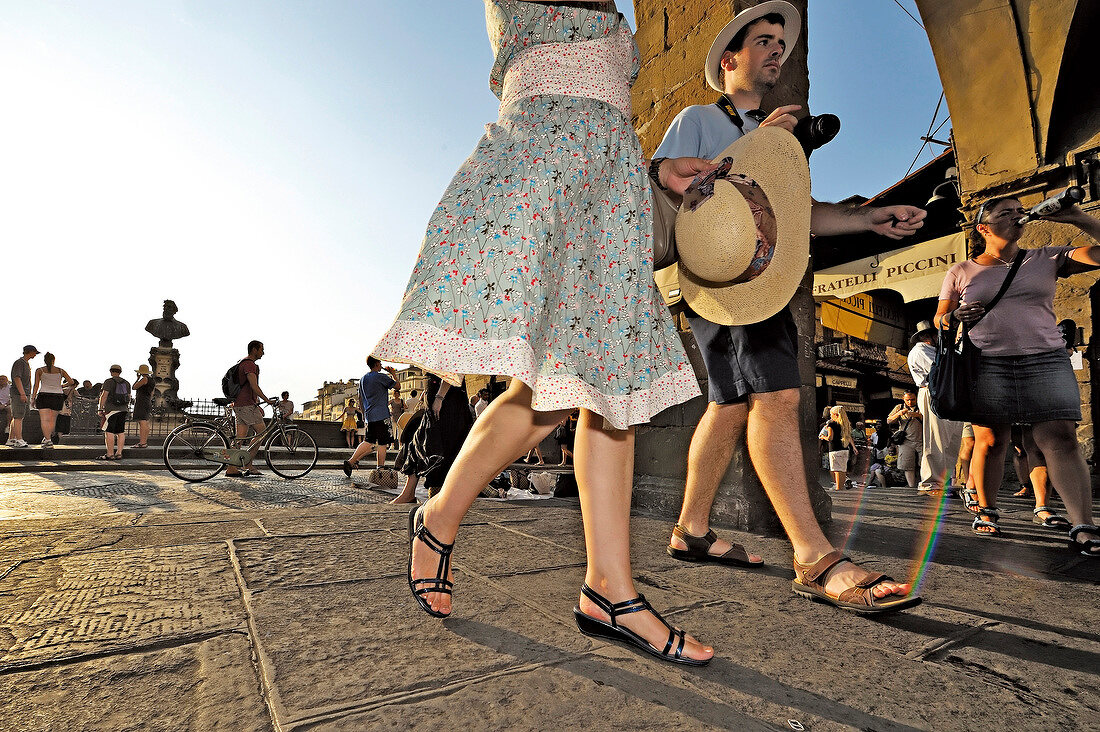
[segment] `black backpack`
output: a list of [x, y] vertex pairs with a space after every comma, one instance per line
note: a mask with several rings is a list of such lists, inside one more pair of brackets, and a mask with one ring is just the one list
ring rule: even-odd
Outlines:
[[107, 405], [118, 407], [129, 407], [131, 390], [130, 384], [125, 379], [114, 379], [113, 386], [107, 395], [106, 400]]
[[221, 384], [222, 391], [225, 397], [234, 401], [241, 392], [243, 385], [239, 379], [239, 368], [243, 359], [228, 369], [223, 378]]

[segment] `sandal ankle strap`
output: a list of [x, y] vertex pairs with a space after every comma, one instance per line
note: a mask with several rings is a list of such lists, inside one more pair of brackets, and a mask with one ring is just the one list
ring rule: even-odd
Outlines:
[[651, 612], [667, 626], [668, 624], [652, 607], [644, 597], [640, 594], [634, 598], [618, 603], [612, 603], [585, 583], [581, 587], [582, 593], [596, 604], [604, 612], [608, 614], [613, 627], [617, 626], [616, 618], [621, 615], [630, 614], [635, 612], [646, 611]]
[[1000, 514], [997, 508], [985, 507], [979, 506], [976, 513], [980, 515], [987, 515], [991, 516], [995, 519], [999, 518]]
[[1048, 506], [1042, 505], [1044, 506], [1039, 506], [1033, 509], [1033, 514], [1037, 515], [1043, 512], [1047, 512], [1054, 513]]
[[1069, 531], [1069, 538], [1071, 541], [1075, 541], [1078, 534], [1086, 532], [1089, 533], [1100, 534], [1100, 526], [1089, 524], [1076, 524]]
[[851, 561], [849, 557], [834, 549], [811, 564], [803, 564], [795, 557], [793, 561], [796, 572], [806, 582], [817, 584], [836, 566], [847, 561]]
[[681, 524], [677, 523], [672, 532], [674, 536], [682, 540], [690, 550], [709, 552], [710, 547], [716, 542], [718, 538], [714, 531], [709, 529], [705, 535], [701, 536], [697, 536], [688, 532]]
[[428, 530], [419, 511], [416, 515], [416, 529], [413, 535], [425, 544], [430, 549], [443, 557], [449, 556], [454, 548], [454, 543], [447, 544], [440, 541]]

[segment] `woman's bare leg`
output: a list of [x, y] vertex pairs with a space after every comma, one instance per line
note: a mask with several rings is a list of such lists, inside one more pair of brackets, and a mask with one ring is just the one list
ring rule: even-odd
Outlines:
[[[997, 508], [997, 493], [1003, 479], [1005, 456], [1010, 441], [1010, 425], [1000, 425], [986, 426], [974, 424], [975, 440], [975, 448], [972, 456], [970, 474], [980, 507]], [[992, 529], [980, 528], [977, 531], [992, 532]]]
[[415, 491], [419, 478], [416, 474], [408, 475], [401, 494], [390, 502], [396, 504], [415, 502]]
[[[634, 458], [634, 430], [604, 430], [602, 417], [582, 408], [574, 448], [576, 471], [583, 519], [587, 557], [586, 584], [612, 603], [622, 602], [638, 596], [632, 581], [630, 558], [630, 511]], [[637, 612], [617, 618], [618, 623], [648, 640], [650, 644], [659, 650], [663, 649], [669, 637], [669, 631], [652, 613]], [[713, 649], [688, 636], [683, 655], [695, 659], [706, 659], [713, 656]], [[588, 598], [581, 594], [578, 607], [584, 614], [607, 621], [609, 617]]]
[[43, 439], [52, 440], [52, 436], [55, 428], [57, 416], [60, 412], [50, 409], [39, 409], [41, 429]]
[[[1074, 423], [1067, 419], [1033, 424], [1033, 438], [1045, 457], [1050, 480], [1055, 484], [1065, 505], [1067, 515], [1073, 524], [1095, 524], [1092, 508], [1091, 486], [1087, 466], [1080, 451]], [[1096, 535], [1083, 533], [1080, 538], [1100, 538]]]
[[151, 420], [139, 420], [139, 443], [142, 445], [147, 445], [151, 429]]
[[959, 474], [962, 478], [961, 484], [969, 487], [970, 483], [969, 477], [975, 440], [971, 437], [964, 437], [961, 442], [958, 463]]
[[[482, 489], [517, 458], [547, 436], [571, 410], [536, 411], [531, 408], [532, 394], [530, 388], [514, 378], [507, 391], [492, 402], [475, 422], [449, 472], [440, 493], [424, 504], [421, 513], [426, 528], [440, 541], [448, 544], [453, 542], [463, 518]], [[439, 562], [439, 556], [420, 542], [414, 542], [412, 579], [433, 577]], [[434, 610], [449, 614], [451, 607], [451, 596], [439, 593], [428, 593], [424, 598]]]

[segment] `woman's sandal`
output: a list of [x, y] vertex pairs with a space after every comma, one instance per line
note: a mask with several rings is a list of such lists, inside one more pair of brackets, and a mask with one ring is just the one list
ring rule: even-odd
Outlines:
[[964, 488], [959, 491], [960, 498], [963, 500], [965, 509], [976, 514], [980, 504], [977, 498], [977, 493], [976, 489], [968, 488]]
[[1100, 527], [1088, 524], [1079, 524], [1072, 527], [1069, 532], [1069, 539], [1071, 550], [1083, 556], [1096, 559], [1100, 557], [1100, 539], [1087, 539], [1082, 542], [1076, 540], [1077, 535], [1084, 532], [1091, 533], [1100, 536]]
[[[996, 508], [982, 507], [979, 506], [972, 524], [972, 530], [976, 535], [986, 537], [997, 537], [1001, 535], [1001, 530], [997, 521], [999, 518], [999, 512]], [[988, 528], [992, 531], [980, 531], [979, 528]], [[990, 519], [983, 519], [984, 515], [992, 518]]]
[[[1033, 523], [1043, 527], [1058, 530], [1065, 530], [1070, 529], [1072, 525], [1069, 520], [1061, 516], [1057, 515], [1046, 506], [1036, 507], [1033, 511]], [[1045, 512], [1052, 514], [1045, 519], [1040, 519], [1039, 514]]]
[[[703, 666], [709, 663], [710, 659], [692, 659], [682, 655], [686, 642], [686, 632], [672, 626], [640, 595], [632, 599], [618, 603], [613, 603], [594, 591], [585, 582], [580, 591], [609, 616], [610, 622], [599, 620], [582, 612], [579, 607], [574, 607], [574, 614], [580, 632], [585, 635], [620, 642], [639, 649], [662, 660], [680, 664], [695, 666]], [[635, 612], [651, 612], [669, 631], [669, 636], [663, 650], [659, 650], [645, 639], [628, 629], [617, 624], [616, 617]]]
[[[448, 617], [450, 613], [443, 613], [433, 609], [424, 596], [429, 593], [452, 594], [453, 583], [446, 578], [450, 568], [450, 557], [454, 544], [445, 544], [437, 539], [426, 527], [419, 513], [421, 506], [413, 507], [409, 515], [409, 528], [410, 550], [407, 577], [409, 586], [416, 601], [423, 610], [433, 617], [442, 618]], [[435, 577], [430, 578], [412, 579], [413, 540], [418, 540], [440, 556]]]
[[95, 457], [94, 459], [97, 461], [106, 461], [113, 460], [112, 456], [107, 454], [103, 454]]
[[742, 545], [731, 542], [731, 549], [720, 555], [710, 554], [710, 547], [719, 539], [713, 530], [708, 530], [707, 534], [701, 537], [690, 534], [680, 524], [676, 524], [673, 530], [673, 535], [683, 541], [689, 549], [684, 550], [676, 548], [670, 544], [667, 548], [667, 553], [672, 557], [681, 561], [709, 563], [747, 567], [759, 567], [764, 565], [763, 560], [754, 562], [750, 560], [748, 552]]
[[891, 600], [896, 595], [889, 595], [884, 598], [875, 597], [873, 593], [874, 587], [885, 582], [894, 582], [893, 578], [887, 575], [866, 570], [863, 578], [850, 587], [835, 596], [826, 592], [827, 577], [831, 570], [845, 562], [852, 560], [837, 550], [833, 550], [812, 564], [802, 564], [795, 557], [794, 566], [796, 577], [792, 583], [792, 588], [795, 593], [805, 598], [819, 600], [839, 608], [865, 614], [871, 614], [898, 611], [919, 605], [923, 600], [919, 595], [913, 595]]

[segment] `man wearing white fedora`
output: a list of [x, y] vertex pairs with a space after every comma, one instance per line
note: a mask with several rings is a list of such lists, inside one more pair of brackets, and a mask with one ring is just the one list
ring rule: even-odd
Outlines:
[[[919, 603], [910, 586], [860, 568], [834, 549], [815, 519], [803, 473], [790, 467], [803, 464], [799, 433], [799, 385], [796, 326], [787, 307], [808, 265], [810, 231], [822, 235], [873, 231], [897, 240], [917, 231], [926, 213], [915, 207], [852, 208], [810, 201], [807, 159], [791, 133], [799, 105], [780, 106], [766, 116], [758, 109], [763, 95], [777, 84], [782, 66], [800, 33], [798, 10], [785, 1], [770, 0], [738, 14], [717, 36], [706, 59], [705, 73], [708, 84], [722, 95], [717, 104], [690, 106], [677, 115], [655, 155], [655, 160], [679, 155], [731, 160], [697, 199], [686, 203], [677, 219], [678, 286], [688, 307], [686, 314], [707, 367], [710, 403], [691, 440], [684, 503], [667, 552], [677, 559], [755, 566], [763, 560], [717, 537], [709, 528], [710, 510], [737, 443], [745, 437], [753, 464], [793, 545], [796, 573], [794, 592], [858, 612], [871, 613], [902, 609]], [[723, 228], [714, 229], [714, 209], [733, 211]]]
[[925, 495], [942, 490], [962, 490], [965, 486], [951, 485], [956, 482], [947, 480], [953, 475], [961, 445], [964, 423], [940, 418], [932, 411], [928, 381], [935, 354], [934, 340], [936, 336], [936, 330], [930, 319], [919, 322], [916, 331], [910, 340], [912, 348], [907, 356], [907, 364], [918, 390], [918, 407], [922, 415], [923, 431], [923, 447], [920, 459], [920, 483], [917, 490]]

